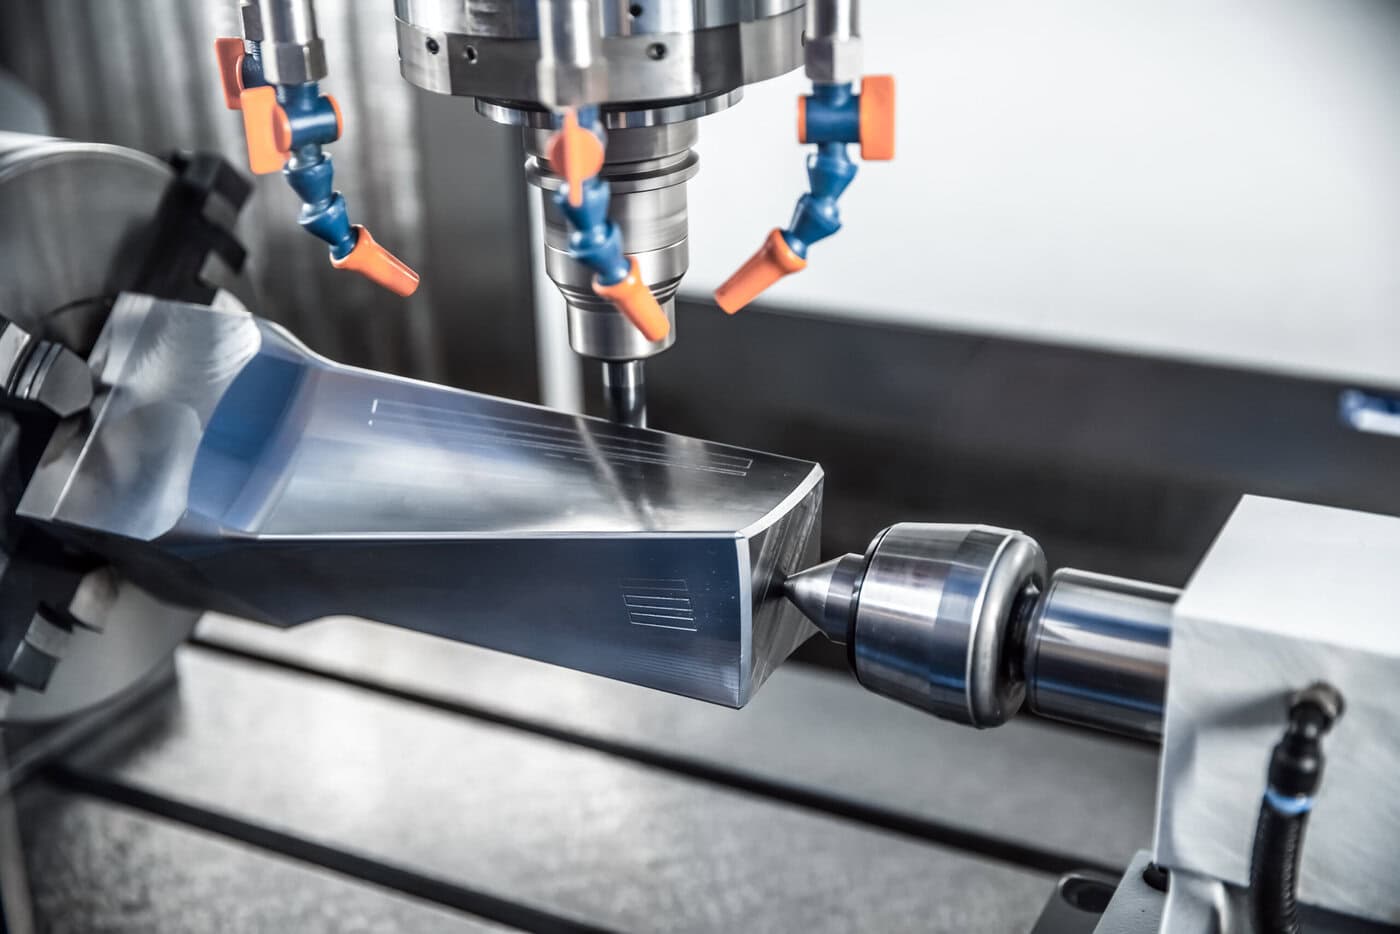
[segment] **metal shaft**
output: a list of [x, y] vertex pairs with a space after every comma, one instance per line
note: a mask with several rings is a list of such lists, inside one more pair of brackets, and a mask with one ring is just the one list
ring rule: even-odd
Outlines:
[[1037, 714], [1144, 739], [1161, 740], [1169, 656], [1171, 612], [1180, 590], [1071, 569], [1058, 570], [1039, 599], [1024, 638], [1023, 670], [1027, 689], [1026, 708]]
[[595, 0], [537, 0], [536, 6], [539, 29], [539, 56], [536, 67], [539, 101], [550, 108], [579, 106], [600, 101], [606, 96], [606, 62], [599, 54], [602, 20]]
[[862, 71], [862, 47], [859, 18], [859, 0], [809, 0], [806, 4], [806, 25], [803, 51], [806, 76], [812, 81], [818, 83], [849, 83], [859, 79]]
[[637, 427], [646, 427], [646, 402], [644, 360], [626, 361], [604, 361], [602, 372], [604, 394], [607, 405], [608, 417], [613, 421]]
[[1167, 678], [1171, 611], [1179, 592], [1169, 588], [1066, 569], [1045, 580], [1045, 559], [1038, 545], [1022, 533], [982, 526], [902, 523], [881, 532], [864, 555], [847, 554], [788, 578], [787, 596], [832, 640], [847, 646], [857, 679], [870, 690], [975, 728], [1000, 725], [1021, 708], [1080, 725], [1146, 739], [1160, 739]]
[[843, 40], [860, 37], [859, 14], [859, 0], [808, 0], [806, 7], [806, 36], [808, 40]]
[[261, 60], [265, 79], [271, 84], [302, 84], [324, 78], [328, 74], [323, 42], [318, 33], [314, 8], [312, 0], [258, 0], [262, 37]]

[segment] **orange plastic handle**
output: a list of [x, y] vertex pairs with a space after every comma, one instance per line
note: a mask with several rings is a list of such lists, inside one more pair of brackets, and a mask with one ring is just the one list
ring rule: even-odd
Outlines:
[[859, 126], [862, 159], [869, 161], [893, 160], [895, 153], [895, 108], [896, 102], [895, 79], [889, 75], [869, 75], [862, 79], [859, 103]]
[[732, 315], [750, 303], [760, 294], [783, 277], [806, 268], [807, 262], [789, 247], [780, 230], [775, 228], [770, 233], [759, 250], [724, 283], [715, 291], [715, 300], [726, 313]]
[[356, 246], [342, 259], [330, 259], [335, 268], [357, 272], [379, 285], [403, 297], [411, 296], [419, 286], [420, 278], [416, 272], [374, 240], [367, 229], [360, 224], [353, 227], [357, 235]]
[[546, 149], [547, 158], [556, 171], [564, 178], [567, 184], [567, 195], [570, 205], [577, 207], [582, 204], [584, 181], [598, 173], [603, 165], [605, 156], [603, 144], [593, 132], [579, 124], [576, 111], [571, 108], [564, 112], [563, 126], [550, 137]]
[[664, 339], [670, 332], [670, 322], [651, 291], [641, 277], [637, 258], [630, 257], [630, 272], [622, 281], [612, 285], [603, 285], [595, 278], [593, 284], [594, 292], [611, 303], [638, 328], [648, 340], [657, 341]]
[[241, 110], [241, 96], [244, 90], [242, 79], [242, 62], [245, 52], [243, 39], [224, 37], [216, 39], [214, 45], [217, 64], [226, 107], [231, 110]]
[[277, 102], [275, 90], [271, 85], [244, 90], [241, 99], [250, 170], [256, 174], [268, 174], [280, 170], [288, 159], [291, 134], [290, 122], [285, 112]]

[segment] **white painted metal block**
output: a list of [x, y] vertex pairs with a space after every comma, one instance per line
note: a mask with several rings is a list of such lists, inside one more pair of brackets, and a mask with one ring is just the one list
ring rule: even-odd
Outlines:
[[1248, 883], [1252, 839], [1271, 749], [1284, 731], [1290, 692], [1324, 679], [1343, 691], [1347, 711], [1323, 744], [1328, 764], [1305, 839], [1300, 895], [1304, 902], [1376, 920], [1400, 922], [1400, 519], [1256, 497], [1244, 497], [1178, 601], [1174, 614], [1166, 726], [1159, 796], [1156, 859], [1168, 867], [1206, 874], [1240, 886]]

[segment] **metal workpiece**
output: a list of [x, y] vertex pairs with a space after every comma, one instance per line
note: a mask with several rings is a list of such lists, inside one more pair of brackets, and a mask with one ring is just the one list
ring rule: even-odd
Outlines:
[[608, 62], [600, 55], [601, 14], [599, 0], [536, 0], [539, 29], [539, 58], [536, 64], [536, 77], [539, 102], [550, 109], [581, 106], [606, 98]]
[[860, 0], [806, 0], [806, 25], [803, 50], [806, 77], [814, 83], [850, 83], [860, 79], [863, 68], [863, 53], [859, 17]]
[[622, 424], [646, 428], [646, 391], [644, 362], [640, 360], [626, 361], [605, 361], [602, 365], [602, 386], [609, 419]]
[[96, 553], [166, 599], [286, 626], [335, 614], [351, 614], [730, 706], [744, 705], [775, 666], [814, 631], [797, 609], [782, 598], [782, 578], [815, 560], [822, 485], [821, 469], [810, 463], [602, 421], [338, 365], [312, 354], [281, 329], [254, 316], [127, 294], [118, 299], [93, 355], [100, 388], [91, 419], [67, 436], [55, 438], [20, 502], [20, 514], [82, 549]]
[[[594, 102], [613, 110], [641, 110], [662, 102], [666, 105], [724, 97], [742, 86], [784, 74], [800, 65], [804, 16], [801, 0], [643, 0], [637, 3], [597, 2], [601, 24], [596, 53], [606, 72], [606, 90]], [[540, 110], [556, 90], [542, 87], [536, 65], [543, 59], [536, 0], [506, 0], [489, 4], [456, 0], [395, 0], [401, 72], [409, 82], [431, 91], [488, 100], [512, 110]], [[577, 0], [553, 0], [553, 5], [567, 5]]]
[[[303, 84], [324, 79], [328, 73], [324, 44], [318, 33], [313, 0], [257, 0], [261, 30], [260, 62], [264, 78], [269, 84], [280, 85]], [[245, 33], [244, 38], [252, 41], [254, 37]]]
[[[639, 360], [660, 353], [675, 342], [675, 294], [689, 265], [687, 181], [698, 172], [698, 156], [692, 148], [698, 135], [695, 121], [676, 124], [612, 131], [607, 134], [605, 162], [598, 176], [612, 187], [609, 218], [618, 225], [627, 254], [636, 258], [643, 281], [648, 285], [672, 325], [666, 337], [650, 341], [606, 299], [594, 292], [592, 271], [569, 254], [569, 225], [551, 197], [542, 198], [545, 235], [545, 269], [566, 300], [571, 348], [581, 355], [607, 361]], [[529, 181], [551, 194], [563, 184], [544, 154], [549, 132], [529, 127], [523, 131], [528, 155], [526, 170]]]
[[1025, 635], [1023, 669], [1027, 688], [1026, 707], [1036, 714], [1152, 741], [1161, 740], [1169, 664], [1172, 610], [1181, 592], [1173, 588], [1071, 569], [1057, 571], [1038, 600]]

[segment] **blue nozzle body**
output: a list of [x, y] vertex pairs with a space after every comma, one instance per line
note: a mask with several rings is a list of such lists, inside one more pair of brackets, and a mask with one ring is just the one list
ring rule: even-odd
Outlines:
[[853, 93], [851, 83], [839, 84], [815, 84], [812, 94], [805, 99], [805, 140], [817, 144], [817, 151], [808, 157], [807, 168], [810, 190], [799, 199], [789, 225], [780, 232], [792, 251], [805, 259], [811, 245], [836, 233], [842, 227], [837, 201], [856, 175], [858, 167], [848, 155], [847, 144], [860, 141], [859, 98]]

